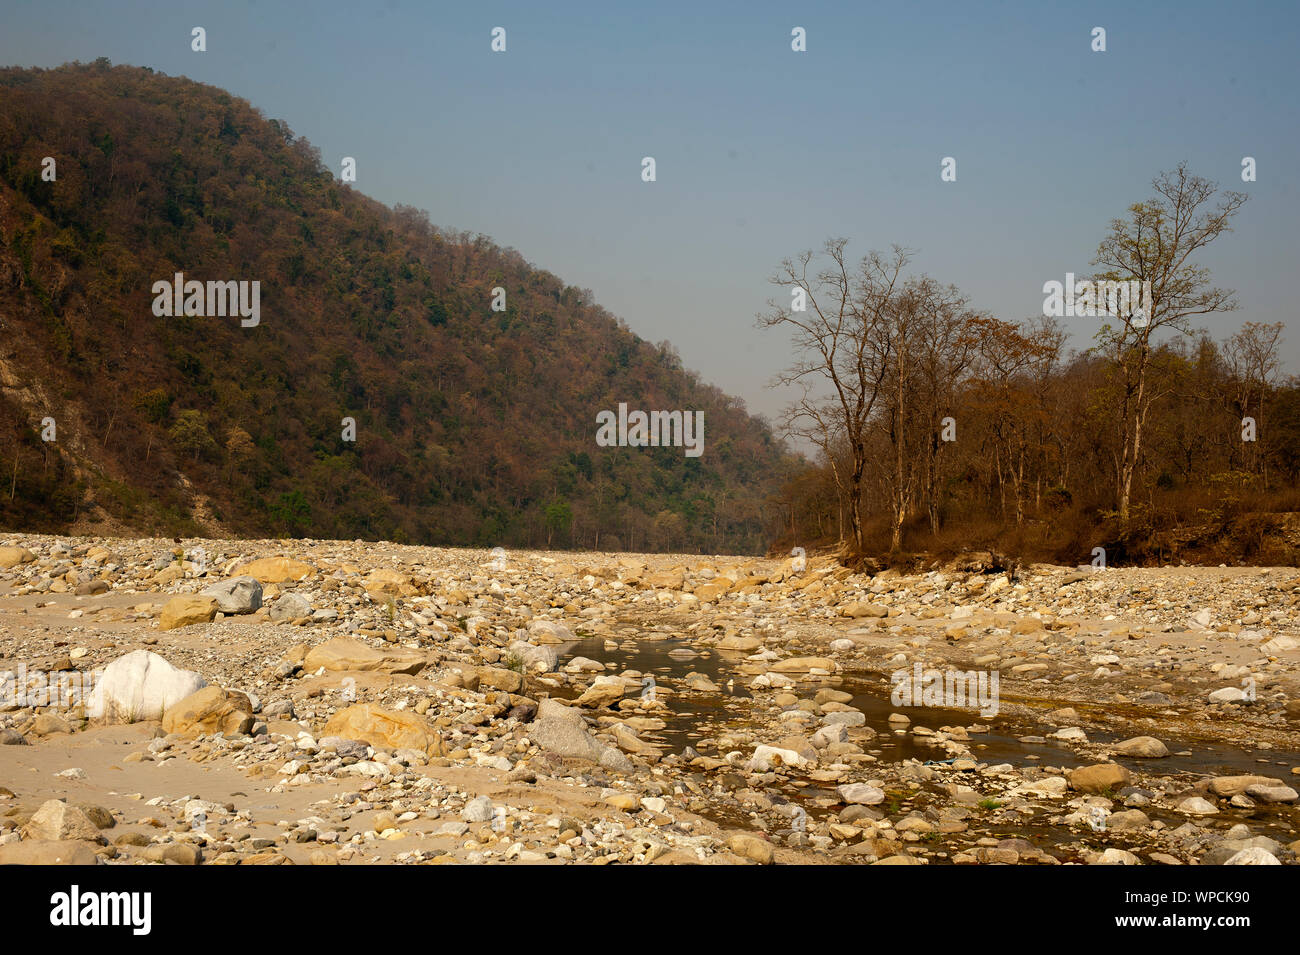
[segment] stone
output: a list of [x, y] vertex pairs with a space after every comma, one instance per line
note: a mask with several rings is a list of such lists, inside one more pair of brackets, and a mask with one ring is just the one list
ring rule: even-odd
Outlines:
[[254, 723], [253, 704], [245, 693], [209, 685], [170, 707], [163, 713], [162, 724], [163, 731], [189, 737], [221, 732], [228, 736], [249, 733]]
[[1272, 854], [1263, 848], [1255, 847], [1248, 847], [1237, 852], [1225, 861], [1223, 865], [1281, 865], [1280, 861]]
[[197, 672], [177, 669], [157, 654], [144, 650], [136, 650], [110, 663], [104, 670], [87, 701], [87, 715], [108, 722], [133, 722], [143, 720], [160, 720], [165, 710], [206, 686], [206, 681]]
[[765, 865], [773, 864], [775, 860], [775, 850], [772, 844], [761, 838], [745, 833], [736, 833], [727, 837], [726, 844], [728, 849], [738, 856]]
[[211, 622], [218, 610], [218, 603], [213, 597], [198, 595], [183, 595], [174, 597], [165, 604], [159, 616], [159, 629], [166, 631], [201, 623]]
[[877, 787], [861, 783], [852, 783], [839, 786], [837, 790], [845, 804], [869, 806], [882, 804], [886, 794]]
[[35, 561], [36, 557], [28, 548], [19, 546], [5, 546], [0, 548], [0, 569], [10, 569], [22, 564]]
[[17, 865], [62, 865], [93, 866], [100, 862], [93, 846], [84, 841], [70, 840], [60, 840], [56, 841], [29, 839], [0, 846], [0, 866]]
[[1142, 758], [1160, 758], [1168, 756], [1169, 751], [1163, 742], [1153, 737], [1147, 736], [1139, 736], [1117, 743], [1114, 748], [1117, 754], [1131, 757]]
[[201, 596], [209, 596], [216, 600], [218, 611], [228, 615], [241, 615], [255, 612], [262, 606], [263, 586], [255, 577], [245, 575], [218, 582], [201, 591]]
[[345, 637], [337, 637], [308, 650], [303, 662], [303, 669], [307, 672], [314, 672], [323, 667], [327, 672], [353, 672], [378, 671], [405, 674], [419, 673], [427, 663], [425, 656], [417, 651], [387, 646], [382, 649], [374, 648], [358, 640]]
[[491, 799], [483, 794], [469, 801], [462, 810], [461, 817], [464, 822], [472, 824], [487, 822], [492, 820], [494, 813], [494, 805]]
[[376, 568], [369, 573], [363, 582], [364, 589], [369, 593], [391, 596], [410, 596], [416, 594], [417, 590], [408, 575], [390, 569]]
[[1178, 810], [1184, 813], [1197, 816], [1218, 814], [1218, 808], [1203, 797], [1196, 796], [1185, 799], [1177, 805]]
[[24, 828], [26, 838], [49, 841], [64, 841], [68, 840], [95, 841], [99, 839], [99, 828], [80, 808], [56, 799], [45, 801], [32, 816]]
[[543, 750], [561, 756], [586, 760], [616, 771], [631, 772], [632, 765], [626, 756], [617, 749], [601, 743], [588, 730], [579, 710], [547, 697], [540, 702], [536, 719], [528, 728], [528, 737]]
[[590, 708], [607, 707], [617, 702], [623, 698], [625, 691], [625, 686], [621, 677], [609, 676], [602, 676], [596, 678], [592, 685], [580, 696], [574, 701], [575, 705]]
[[1076, 791], [1095, 794], [1099, 794], [1108, 791], [1116, 791], [1123, 786], [1128, 784], [1131, 778], [1129, 772], [1123, 767], [1113, 763], [1102, 763], [1078, 768], [1070, 771], [1067, 776], [1070, 788]]
[[312, 615], [312, 606], [307, 597], [299, 593], [288, 592], [280, 595], [270, 607], [269, 614], [271, 620], [279, 623], [288, 622]]
[[324, 737], [335, 736], [367, 743], [373, 746], [395, 749], [411, 748], [431, 755], [440, 755], [440, 743], [429, 725], [420, 716], [409, 712], [387, 710], [373, 704], [357, 703], [333, 715], [326, 724], [321, 734]]
[[1209, 791], [1218, 797], [1229, 797], [1246, 792], [1251, 786], [1278, 786], [1282, 785], [1281, 781], [1268, 777], [1250, 774], [1244, 775], [1214, 777], [1209, 784]]
[[298, 560], [282, 557], [271, 557], [255, 560], [239, 568], [242, 575], [250, 576], [264, 584], [273, 583], [278, 584], [287, 580], [298, 582], [315, 574], [316, 570], [312, 565]]

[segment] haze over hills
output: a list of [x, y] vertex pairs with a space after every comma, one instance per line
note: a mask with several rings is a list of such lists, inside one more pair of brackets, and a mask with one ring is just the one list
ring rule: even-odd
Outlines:
[[[768, 539], [767, 498], [799, 465], [759, 417], [682, 367], [672, 346], [644, 341], [578, 289], [482, 236], [443, 231], [412, 207], [387, 208], [338, 181], [312, 145], [246, 102], [208, 85], [102, 61], [50, 70], [0, 70], [0, 510], [0, 526], [51, 531], [107, 527], [134, 533], [276, 535], [397, 540], [423, 543], [757, 552]], [[704, 411], [704, 454], [692, 458], [680, 447], [600, 447], [595, 416], [622, 403], [633, 409]], [[177, 274], [188, 280], [260, 282], [260, 316], [255, 328], [237, 317], [155, 316], [153, 285]], [[497, 287], [505, 289], [505, 311], [491, 308]], [[345, 418], [355, 419], [356, 441], [344, 440]], [[45, 156], [54, 158], [56, 178], [45, 181]]]

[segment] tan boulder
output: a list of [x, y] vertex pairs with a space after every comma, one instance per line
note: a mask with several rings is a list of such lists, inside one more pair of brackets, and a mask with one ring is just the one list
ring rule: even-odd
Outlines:
[[217, 601], [211, 596], [183, 595], [172, 598], [162, 609], [159, 619], [160, 630], [171, 630], [195, 624], [212, 621], [218, 609]]
[[170, 707], [163, 714], [162, 727], [165, 732], [189, 736], [221, 732], [227, 735], [246, 734], [251, 730], [254, 722], [251, 700], [244, 693], [215, 686], [207, 686]]
[[779, 661], [769, 668], [780, 673], [805, 673], [814, 669], [818, 669], [833, 673], [838, 669], [835, 661], [829, 658], [809, 657], [797, 657]]
[[417, 591], [408, 575], [397, 571], [382, 568], [378, 568], [371, 571], [362, 584], [367, 592], [393, 596], [413, 596]]
[[15, 865], [70, 865], [85, 866], [98, 864], [98, 858], [92, 845], [79, 840], [46, 840], [28, 839], [23, 841], [0, 846], [0, 866]]
[[1114, 791], [1129, 783], [1130, 775], [1127, 769], [1115, 763], [1104, 763], [1076, 768], [1069, 772], [1067, 778], [1070, 788], [1076, 791], [1098, 794], [1107, 791]]
[[1273, 786], [1283, 785], [1278, 779], [1256, 775], [1219, 776], [1210, 781], [1209, 788], [1214, 795], [1221, 797], [1230, 797], [1244, 793], [1252, 786], [1260, 785]]
[[36, 559], [35, 555], [27, 548], [19, 546], [5, 546], [0, 548], [0, 569], [9, 569], [24, 563], [32, 562]]
[[888, 609], [880, 604], [858, 601], [844, 605], [841, 609], [841, 615], [855, 619], [862, 618], [882, 618], [888, 616]]
[[79, 808], [57, 799], [52, 799], [45, 802], [32, 816], [24, 828], [25, 838], [50, 841], [75, 840], [99, 841], [99, 827]]
[[286, 580], [300, 581], [315, 574], [316, 570], [312, 565], [299, 560], [283, 557], [269, 557], [252, 561], [239, 569], [237, 574], [251, 576], [263, 584], [272, 583], [279, 583]]
[[399, 749], [408, 748], [423, 751], [432, 755], [439, 755], [440, 746], [437, 737], [422, 717], [406, 711], [390, 711], [372, 704], [355, 704], [331, 716], [321, 733], [321, 737], [333, 736], [361, 741], [371, 745]]
[[427, 661], [422, 653], [402, 648], [388, 647], [381, 650], [351, 638], [338, 637], [316, 646], [307, 652], [302, 665], [305, 672], [311, 673], [322, 667], [330, 672], [363, 671], [377, 671], [406, 674], [415, 674], [424, 668]]
[[765, 865], [771, 865], [775, 860], [775, 850], [771, 843], [762, 838], [744, 833], [737, 833], [728, 837], [726, 841], [727, 848], [732, 852], [741, 857]]

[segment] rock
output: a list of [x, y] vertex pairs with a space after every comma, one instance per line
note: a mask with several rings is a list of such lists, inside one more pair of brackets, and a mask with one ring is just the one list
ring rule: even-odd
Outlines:
[[1209, 701], [1213, 703], [1238, 703], [1247, 701], [1247, 695], [1243, 689], [1236, 687], [1225, 687], [1211, 692], [1208, 697]]
[[522, 692], [526, 683], [524, 675], [514, 670], [502, 668], [484, 666], [477, 669], [479, 686], [502, 690], [507, 693], [517, 694]]
[[1154, 737], [1146, 736], [1139, 736], [1115, 744], [1115, 751], [1121, 755], [1139, 758], [1161, 758], [1167, 756], [1169, 752], [1164, 743]]
[[841, 607], [841, 615], [855, 619], [862, 618], [883, 618], [888, 616], [888, 609], [880, 604], [863, 602], [853, 602]]
[[1133, 809], [1112, 813], [1106, 820], [1106, 828], [1112, 830], [1126, 830], [1143, 829], [1150, 825], [1150, 818], [1140, 810]]
[[772, 665], [770, 669], [779, 673], [806, 673], [816, 669], [831, 673], [837, 672], [838, 667], [833, 659], [821, 657], [797, 657], [780, 661]]
[[143, 720], [161, 720], [164, 710], [206, 686], [206, 681], [197, 672], [175, 668], [159, 655], [145, 650], [136, 650], [112, 662], [106, 667], [87, 702], [87, 715], [108, 722], [133, 722]]
[[1180, 812], [1198, 816], [1219, 814], [1218, 808], [1203, 797], [1195, 796], [1183, 800], [1177, 807]]
[[24, 547], [18, 546], [5, 546], [0, 548], [0, 569], [10, 569], [21, 564], [35, 561], [36, 557], [31, 551]]
[[228, 615], [239, 615], [253, 613], [262, 606], [263, 588], [261, 583], [253, 576], [241, 576], [215, 583], [202, 591], [200, 596], [209, 596], [216, 600], [218, 611]]
[[621, 677], [611, 676], [598, 677], [589, 688], [574, 701], [575, 705], [592, 708], [605, 707], [609, 706], [623, 698], [625, 691], [625, 686]]
[[288, 580], [298, 582], [317, 573], [313, 566], [302, 561], [283, 557], [270, 557], [255, 560], [239, 568], [243, 575], [251, 576], [263, 584], [278, 583]]
[[1112, 847], [1099, 854], [1091, 863], [1095, 865], [1140, 865], [1141, 861], [1137, 856], [1128, 851]]
[[876, 787], [861, 783], [854, 783], [838, 786], [837, 790], [846, 804], [871, 806], [880, 804], [884, 801], [885, 795], [883, 791]]
[[183, 595], [172, 598], [164, 605], [159, 618], [159, 629], [166, 631], [201, 623], [211, 622], [218, 609], [218, 602], [210, 596], [194, 595]]
[[0, 729], [0, 745], [29, 745], [25, 737], [17, 731], [10, 728]]
[[354, 704], [332, 716], [323, 729], [321, 736], [335, 736], [364, 742], [374, 746], [395, 749], [411, 748], [431, 755], [439, 755], [440, 743], [427, 723], [415, 714], [403, 711], [390, 711], [372, 704]]
[[1239, 851], [1225, 861], [1223, 865], [1282, 865], [1279, 860], [1265, 849], [1257, 847], [1249, 847]]
[[308, 650], [303, 662], [303, 669], [310, 673], [322, 668], [331, 672], [362, 671], [379, 671], [404, 674], [415, 674], [424, 668], [427, 662], [423, 654], [402, 648], [388, 647], [377, 649], [352, 638], [337, 637]]
[[38, 736], [45, 736], [63, 734], [69, 734], [73, 732], [73, 726], [63, 719], [53, 714], [41, 713], [36, 716], [26, 731], [29, 735]]
[[281, 595], [270, 607], [269, 616], [273, 622], [288, 622], [305, 617], [311, 616], [312, 612], [311, 604], [307, 597], [301, 594], [289, 592]]
[[0, 846], [0, 866], [17, 865], [63, 865], [92, 866], [98, 864], [99, 860], [93, 846], [84, 841], [68, 840], [54, 841], [29, 839]]
[[99, 828], [81, 809], [57, 799], [52, 799], [45, 802], [32, 816], [24, 828], [25, 837], [32, 839], [50, 841], [64, 841], [68, 840], [95, 841], [99, 839]]
[[1278, 784], [1261, 784], [1257, 783], [1249, 786], [1246, 791], [1247, 795], [1262, 802], [1271, 803], [1284, 803], [1295, 802], [1298, 797], [1297, 791], [1289, 786]]
[[735, 634], [724, 637], [717, 645], [718, 649], [748, 652], [758, 650], [763, 644], [759, 638], [751, 636], [740, 636]]
[[461, 813], [462, 820], [471, 824], [487, 822], [493, 819], [494, 805], [491, 799], [483, 794], [467, 802]]
[[253, 705], [248, 696], [242, 692], [227, 690], [217, 686], [207, 686], [168, 708], [163, 714], [162, 725], [163, 731], [189, 737], [220, 732], [228, 736], [249, 733], [254, 723]]
[[1069, 772], [1067, 777], [1070, 788], [1076, 791], [1097, 794], [1109, 791], [1115, 791], [1129, 783], [1131, 777], [1128, 771], [1123, 767], [1113, 763], [1102, 763], [1078, 768]]
[[579, 710], [547, 697], [540, 702], [536, 721], [529, 727], [528, 736], [543, 750], [561, 756], [586, 760], [620, 772], [631, 772], [632, 765], [625, 755], [613, 747], [602, 744], [588, 730]]
[[405, 574], [390, 569], [378, 568], [371, 571], [363, 582], [363, 587], [367, 592], [390, 596], [410, 596], [418, 592], [409, 577]]
[[737, 833], [727, 837], [726, 844], [728, 849], [740, 857], [765, 865], [773, 864], [775, 860], [775, 851], [772, 844], [761, 838], [745, 833]]
[[1242, 775], [1217, 777], [1211, 780], [1209, 786], [1210, 792], [1219, 797], [1229, 797], [1246, 792], [1251, 786], [1282, 786], [1282, 782], [1273, 778], [1250, 774]]
[[748, 770], [759, 772], [770, 772], [775, 769], [785, 766], [791, 766], [801, 768], [807, 765], [808, 761], [796, 751], [791, 749], [784, 749], [774, 746], [764, 744], [757, 746], [746, 766]]

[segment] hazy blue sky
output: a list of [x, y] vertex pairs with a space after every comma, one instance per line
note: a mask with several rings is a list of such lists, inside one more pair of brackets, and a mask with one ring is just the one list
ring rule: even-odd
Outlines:
[[[1300, 3], [895, 3], [389, 3], [121, 2], [99, 4], [6, 0], [0, 24], [0, 63], [44, 67], [102, 56], [225, 87], [310, 139], [337, 173], [343, 155], [358, 158], [358, 188], [382, 201], [424, 207], [438, 225], [484, 233], [575, 285], [584, 286], [646, 339], [674, 341], [688, 366], [769, 416], [785, 402], [764, 384], [790, 360], [788, 339], [753, 326], [772, 290], [765, 281], [782, 259], [835, 234], [851, 237], [856, 254], [898, 243], [918, 249], [915, 268], [962, 287], [976, 306], [1010, 320], [1041, 312], [1043, 282], [1086, 270], [1110, 219], [1149, 194], [1153, 175], [1186, 159], [1194, 172], [1252, 195], [1235, 226], [1203, 259], [1221, 285], [1238, 289], [1241, 311], [1212, 319], [1217, 338], [1249, 321], [1287, 321], [1287, 370], [1300, 373], [1300, 337], [1289, 287], [1297, 273]], [[957, 158], [957, 182], [939, 181], [943, 156]], [[1258, 161], [1258, 182], [1240, 182], [1241, 158]], [[659, 181], [642, 183], [640, 160], [654, 155]], [[207, 29], [207, 53], [189, 49], [193, 26]], [[490, 52], [490, 31], [507, 29], [507, 53]], [[1107, 28], [1107, 53], [1090, 51], [1094, 26]], [[1066, 319], [1082, 346], [1094, 320]], [[794, 26], [807, 29], [807, 53], [789, 48]]]

